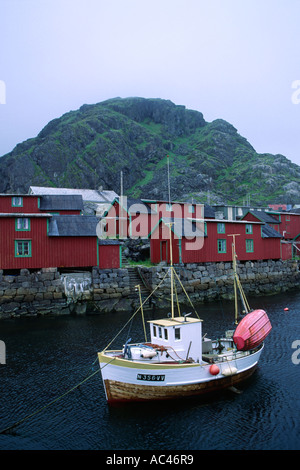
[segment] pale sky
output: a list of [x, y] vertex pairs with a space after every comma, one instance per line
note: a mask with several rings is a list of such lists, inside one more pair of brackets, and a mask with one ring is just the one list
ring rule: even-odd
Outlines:
[[35, 136], [51, 120], [86, 103], [93, 104], [119, 96], [123, 98], [133, 96], [168, 99], [178, 105], [202, 112], [206, 121], [222, 118], [231, 123], [253, 146], [258, 153], [282, 154], [300, 166], [300, 0], [0, 0], [0, 156], [8, 153], [19, 143]]

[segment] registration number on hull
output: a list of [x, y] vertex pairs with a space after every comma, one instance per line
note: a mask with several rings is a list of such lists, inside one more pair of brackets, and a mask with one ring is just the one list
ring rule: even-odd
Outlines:
[[137, 380], [148, 381], [164, 381], [165, 379], [165, 375], [157, 375], [141, 374], [137, 374]]

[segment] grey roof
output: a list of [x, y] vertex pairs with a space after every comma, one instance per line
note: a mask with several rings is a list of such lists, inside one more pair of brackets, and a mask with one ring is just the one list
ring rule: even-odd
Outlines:
[[[264, 211], [255, 210], [251, 210], [247, 212], [252, 214], [260, 220], [268, 224], [277, 224], [279, 223], [278, 219], [277, 219], [273, 217], [268, 213]], [[244, 220], [247, 214], [244, 215], [243, 218]]]
[[96, 217], [92, 216], [72, 215], [59, 215], [53, 216], [49, 223], [49, 227], [48, 236], [72, 236], [76, 237], [81, 236], [92, 236], [97, 237], [96, 228], [99, 221]]
[[[170, 218], [164, 217], [160, 219], [165, 225], [172, 223], [172, 229], [175, 234], [180, 238], [185, 237], [202, 237], [206, 236], [204, 232], [199, 225], [199, 223], [194, 222], [188, 219], [176, 218]], [[203, 227], [204, 229], [204, 224]]]
[[204, 204], [204, 217], [207, 218], [215, 218], [215, 211], [212, 207], [207, 204]]
[[120, 241], [117, 239], [99, 239], [98, 244], [101, 245], [120, 245]]
[[[204, 206], [204, 217], [207, 218], [215, 218], [215, 213], [214, 209], [210, 206], [206, 204], [201, 204], [196, 202], [186, 201], [182, 202], [178, 201], [171, 201], [171, 205], [175, 205], [178, 204], [183, 205], [187, 205]], [[141, 199], [140, 201], [150, 208], [152, 207], [152, 209], [153, 209], [152, 205], [156, 203], [167, 204], [169, 204], [169, 202], [165, 200], [155, 200]], [[158, 213], [154, 209], [153, 213]]]
[[112, 202], [118, 195], [114, 191], [106, 190], [76, 189], [78, 188], [62, 188], [46, 187], [30, 186], [29, 190], [29, 194], [40, 195], [81, 195], [84, 201], [103, 203]]
[[81, 195], [44, 195], [40, 197], [40, 209], [43, 210], [83, 210], [83, 201]]
[[274, 229], [267, 224], [266, 224], [262, 226], [262, 238], [282, 238], [282, 235], [279, 233]]

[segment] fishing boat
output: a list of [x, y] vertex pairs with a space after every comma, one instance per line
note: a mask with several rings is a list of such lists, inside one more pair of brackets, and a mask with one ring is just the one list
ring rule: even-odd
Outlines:
[[[248, 378], [254, 373], [264, 347], [264, 340], [272, 328], [266, 312], [262, 310], [251, 311], [238, 276], [236, 266], [235, 235], [231, 235], [232, 244], [235, 302], [235, 323], [237, 327], [224, 333], [224, 337], [216, 339], [207, 338], [202, 331], [202, 321], [197, 312], [185, 314], [179, 313], [175, 315], [174, 302], [174, 290], [176, 286], [176, 279], [185, 291], [175, 268], [172, 263], [172, 249], [170, 263], [165, 276], [170, 276], [171, 306], [171, 313], [165, 318], [149, 321], [150, 333], [150, 340], [148, 342], [143, 312], [143, 303], [140, 295], [140, 306], [134, 315], [140, 310], [142, 315], [145, 339], [141, 342], [131, 342], [130, 338], [120, 350], [109, 349], [111, 342], [98, 356], [107, 403], [160, 400], [168, 400], [209, 393], [232, 387]], [[238, 291], [240, 295], [243, 308], [244, 318], [238, 323]]]

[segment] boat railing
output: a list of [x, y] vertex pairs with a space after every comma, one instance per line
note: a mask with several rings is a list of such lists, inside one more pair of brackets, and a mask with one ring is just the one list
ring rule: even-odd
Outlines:
[[251, 355], [255, 353], [261, 348], [263, 347], [263, 343], [257, 346], [257, 347], [247, 351], [241, 351], [235, 350], [227, 351], [226, 353], [218, 354], [204, 354], [202, 355], [202, 359], [206, 362], [226, 362], [245, 357]]

